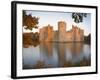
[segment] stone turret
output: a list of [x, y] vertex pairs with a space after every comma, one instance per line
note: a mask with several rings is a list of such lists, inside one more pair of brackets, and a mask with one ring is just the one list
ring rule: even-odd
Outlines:
[[58, 41], [61, 42], [66, 42], [66, 36], [65, 38], [66, 32], [66, 23], [63, 21], [59, 21], [58, 24], [58, 33], [59, 37], [58, 35]]
[[50, 41], [59, 42], [77, 42], [84, 41], [84, 30], [83, 30], [76, 26], [72, 25], [72, 29], [68, 31], [66, 31], [66, 26], [67, 28], [66, 22], [62, 21], [59, 21], [58, 24], [58, 30], [54, 31], [53, 28], [54, 27], [49, 25], [42, 27], [44, 28], [41, 28], [39, 32], [40, 32], [39, 39], [41, 41], [52, 42]]
[[72, 29], [73, 33], [72, 32], [73, 37], [73, 41], [76, 42], [85, 40], [84, 39], [84, 31], [76, 26], [72, 25]]
[[40, 35], [39, 38], [40, 36], [40, 41], [53, 41], [53, 26], [48, 25], [46, 26], [45, 26], [41, 29], [40, 29], [39, 33], [40, 31]]
[[53, 26], [50, 26], [50, 23], [47, 27], [47, 33], [48, 37], [47, 35], [46, 41], [53, 41]]

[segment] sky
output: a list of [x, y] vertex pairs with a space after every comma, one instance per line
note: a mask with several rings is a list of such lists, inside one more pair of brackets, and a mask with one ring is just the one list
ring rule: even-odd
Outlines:
[[[83, 18], [83, 22], [79, 23], [75, 23], [73, 20], [71, 14], [72, 16], [72, 13], [66, 12], [56, 12], [52, 11], [54, 12], [50, 11], [37, 11], [31, 10], [33, 11], [29, 10], [26, 10], [26, 14], [28, 15], [31, 14], [34, 18], [34, 16], [39, 17], [39, 25], [38, 23], [39, 29], [33, 29], [32, 32], [35, 32], [40, 31], [38, 30], [44, 26], [47, 26], [49, 24], [54, 27], [53, 28], [54, 30], [58, 30], [58, 22], [61, 21], [65, 21], [67, 25], [66, 27], [66, 31], [70, 31], [68, 30], [72, 29], [72, 25], [77, 25], [79, 28], [84, 29], [84, 35], [89, 35], [87, 34], [91, 33], [91, 15], [92, 14], [88, 13], [86, 18]], [[26, 32], [30, 32], [30, 30], [25, 30], [23, 27], [23, 31]]]

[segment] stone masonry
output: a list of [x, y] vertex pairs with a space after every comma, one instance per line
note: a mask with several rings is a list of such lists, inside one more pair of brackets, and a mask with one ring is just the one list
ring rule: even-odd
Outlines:
[[54, 27], [49, 25], [42, 27], [44, 28], [41, 28], [39, 32], [40, 32], [39, 39], [40, 41], [53, 42], [75, 42], [84, 41], [84, 30], [83, 30], [76, 26], [72, 25], [72, 29], [68, 31], [66, 31], [67, 27], [67, 25], [65, 21], [59, 21], [58, 24], [58, 30], [54, 31], [53, 28]]

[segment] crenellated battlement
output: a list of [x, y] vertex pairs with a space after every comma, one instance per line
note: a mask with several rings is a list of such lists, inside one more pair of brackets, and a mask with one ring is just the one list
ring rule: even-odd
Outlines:
[[53, 30], [53, 26], [50, 25], [50, 24], [46, 26], [45, 26], [42, 28], [41, 28], [39, 32], [40, 32], [39, 39], [40, 37], [40, 41], [50, 41], [63, 42], [73, 42], [84, 41], [84, 30], [83, 30], [76, 26], [72, 25], [72, 29], [70, 31], [66, 31], [67, 25], [65, 21], [59, 21], [58, 24], [58, 30], [56, 31]]

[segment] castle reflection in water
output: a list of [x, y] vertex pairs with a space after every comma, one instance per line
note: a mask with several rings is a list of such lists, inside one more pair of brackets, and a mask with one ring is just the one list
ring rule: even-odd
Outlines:
[[87, 66], [91, 66], [91, 49], [90, 44], [86, 44], [81, 42], [72, 43], [74, 42], [66, 43], [60, 43], [54, 42], [56, 43], [51, 42], [53, 43], [47, 42], [43, 42], [41, 43], [35, 47], [33, 46], [31, 46], [27, 48], [23, 48], [23, 54], [22, 52], [23, 56], [22, 54], [23, 58], [23, 69], [32, 69], [47, 68], [52, 68], [67, 67], [74, 67]]

